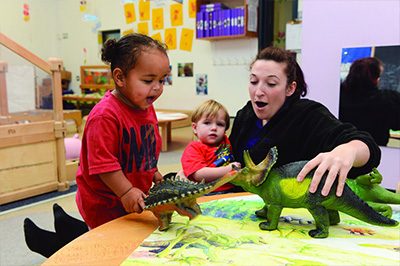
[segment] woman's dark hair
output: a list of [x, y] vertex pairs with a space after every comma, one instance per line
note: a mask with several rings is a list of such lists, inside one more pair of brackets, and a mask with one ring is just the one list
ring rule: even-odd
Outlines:
[[353, 62], [350, 68], [349, 72], [342, 85], [344, 90], [348, 90], [355, 93], [361, 93], [367, 90], [376, 89], [378, 85], [378, 79], [382, 73], [383, 64], [378, 58], [370, 57], [362, 58], [357, 60]]
[[110, 64], [112, 73], [115, 68], [120, 68], [123, 72], [126, 76], [130, 70], [135, 67], [137, 61], [139, 57], [142, 52], [151, 49], [156, 49], [167, 55], [167, 49], [165, 45], [147, 36], [142, 34], [135, 33], [133, 34], [129, 34], [124, 36], [118, 40], [114, 39], [110, 39], [105, 42], [101, 51], [101, 58], [104, 63]]
[[255, 61], [260, 60], [270, 60], [274, 61], [278, 63], [282, 63], [286, 64], [285, 73], [287, 76], [287, 85], [288, 85], [295, 81], [297, 85], [294, 93], [288, 98], [292, 99], [294, 98], [299, 99], [301, 95], [303, 98], [307, 93], [307, 85], [305, 81], [303, 72], [296, 60], [295, 54], [277, 47], [267, 47], [260, 51], [252, 63], [251, 62], [250, 68], [252, 67]]

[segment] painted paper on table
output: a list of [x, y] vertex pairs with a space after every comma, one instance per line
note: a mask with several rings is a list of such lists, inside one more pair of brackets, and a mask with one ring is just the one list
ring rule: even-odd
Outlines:
[[153, 30], [160, 30], [164, 28], [164, 27], [163, 8], [156, 8], [152, 10], [152, 24]]
[[140, 0], [139, 3], [139, 20], [142, 21], [146, 20], [150, 20], [150, 1]]
[[169, 50], [175, 50], [177, 47], [176, 29], [177, 28], [167, 28], [169, 29], [165, 29], [165, 43], [167, 46]]
[[126, 24], [129, 24], [135, 22], [136, 20], [135, 10], [134, 3], [125, 3], [124, 6], [124, 12]]
[[181, 50], [190, 51], [192, 50], [192, 45], [193, 41], [194, 31], [191, 29], [183, 28], [181, 32], [180, 47]]
[[[187, 217], [183, 217], [176, 214], [172, 217], [171, 227], [166, 232], [154, 231], [121, 265], [250, 265], [391, 265], [396, 266], [400, 265], [399, 248], [399, 227], [382, 227], [370, 225], [354, 218], [341, 213], [341, 223], [330, 227], [330, 236], [325, 239], [313, 239], [308, 234], [309, 230], [315, 228], [311, 215], [304, 209], [284, 209], [278, 226], [279, 230], [271, 231], [260, 230], [258, 225], [263, 220], [255, 216], [254, 212], [264, 206], [263, 201], [257, 196], [246, 196], [232, 199], [222, 199], [201, 204], [203, 214], [189, 222]], [[393, 219], [400, 220], [400, 210], [396, 209], [393, 214]]]
[[179, 26], [183, 25], [183, 17], [182, 8], [182, 4], [173, 4], [171, 5], [170, 6], [170, 14], [171, 26]]

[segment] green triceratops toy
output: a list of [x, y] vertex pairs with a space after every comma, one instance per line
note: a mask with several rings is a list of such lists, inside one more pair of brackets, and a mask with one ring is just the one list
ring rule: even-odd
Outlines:
[[[338, 224], [340, 221], [339, 211], [371, 224], [382, 226], [397, 226], [398, 222], [383, 215], [373, 209], [358, 196], [354, 193], [350, 187], [346, 183], [342, 196], [338, 198], [335, 194], [338, 180], [336, 180], [327, 196], [322, 196], [321, 191], [326, 179], [326, 174], [322, 179], [315, 193], [309, 193], [309, 187], [314, 172], [309, 173], [305, 179], [301, 182], [296, 181], [296, 176], [308, 161], [301, 161], [287, 164], [280, 167], [272, 168], [277, 159], [277, 148], [273, 147], [263, 161], [257, 165], [253, 163], [247, 151], [244, 154], [245, 167], [236, 174], [236, 178], [230, 182], [234, 184], [240, 186], [247, 191], [258, 195], [263, 199], [265, 206], [260, 210], [256, 212], [257, 215], [268, 220], [260, 223], [259, 227], [264, 230], [276, 230], [282, 209], [286, 207], [293, 208], [307, 208], [315, 220], [316, 228], [309, 231], [309, 235], [314, 238], [326, 238], [329, 234], [329, 226]], [[368, 190], [363, 192], [368, 197]], [[379, 190], [375, 196], [379, 197]]]

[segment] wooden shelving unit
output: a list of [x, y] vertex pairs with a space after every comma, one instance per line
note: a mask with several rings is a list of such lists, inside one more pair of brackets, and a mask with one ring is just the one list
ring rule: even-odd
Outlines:
[[242, 34], [231, 35], [217, 36], [205, 37], [201, 37], [199, 38], [196, 34], [196, 38], [199, 40], [207, 40], [212, 41], [232, 39], [255, 38], [257, 38], [257, 31], [248, 31], [248, 27], [249, 15], [247, 1], [245, 0], [197, 0], [196, 3], [196, 12], [200, 12], [201, 8], [201, 5], [217, 3], [222, 3], [228, 7], [229, 8], [244, 7], [245, 10], [244, 15], [244, 33]]
[[92, 65], [88, 66], [80, 66], [81, 78], [81, 83], [80, 87], [82, 92], [85, 93], [89, 90], [89, 91], [94, 92], [101, 90], [106, 90], [113, 89], [115, 86], [111, 74], [110, 67], [106, 65]]

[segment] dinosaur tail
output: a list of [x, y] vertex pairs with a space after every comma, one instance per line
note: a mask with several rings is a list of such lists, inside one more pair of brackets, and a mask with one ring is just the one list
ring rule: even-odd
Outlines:
[[329, 204], [335, 209], [342, 212], [354, 217], [365, 222], [375, 225], [384, 226], [396, 226], [399, 224], [398, 221], [388, 218], [384, 216], [377, 212], [373, 209], [365, 202], [358, 197], [347, 185], [345, 185], [343, 193], [341, 197], [334, 196], [336, 189], [331, 189], [334, 200], [333, 204]]

